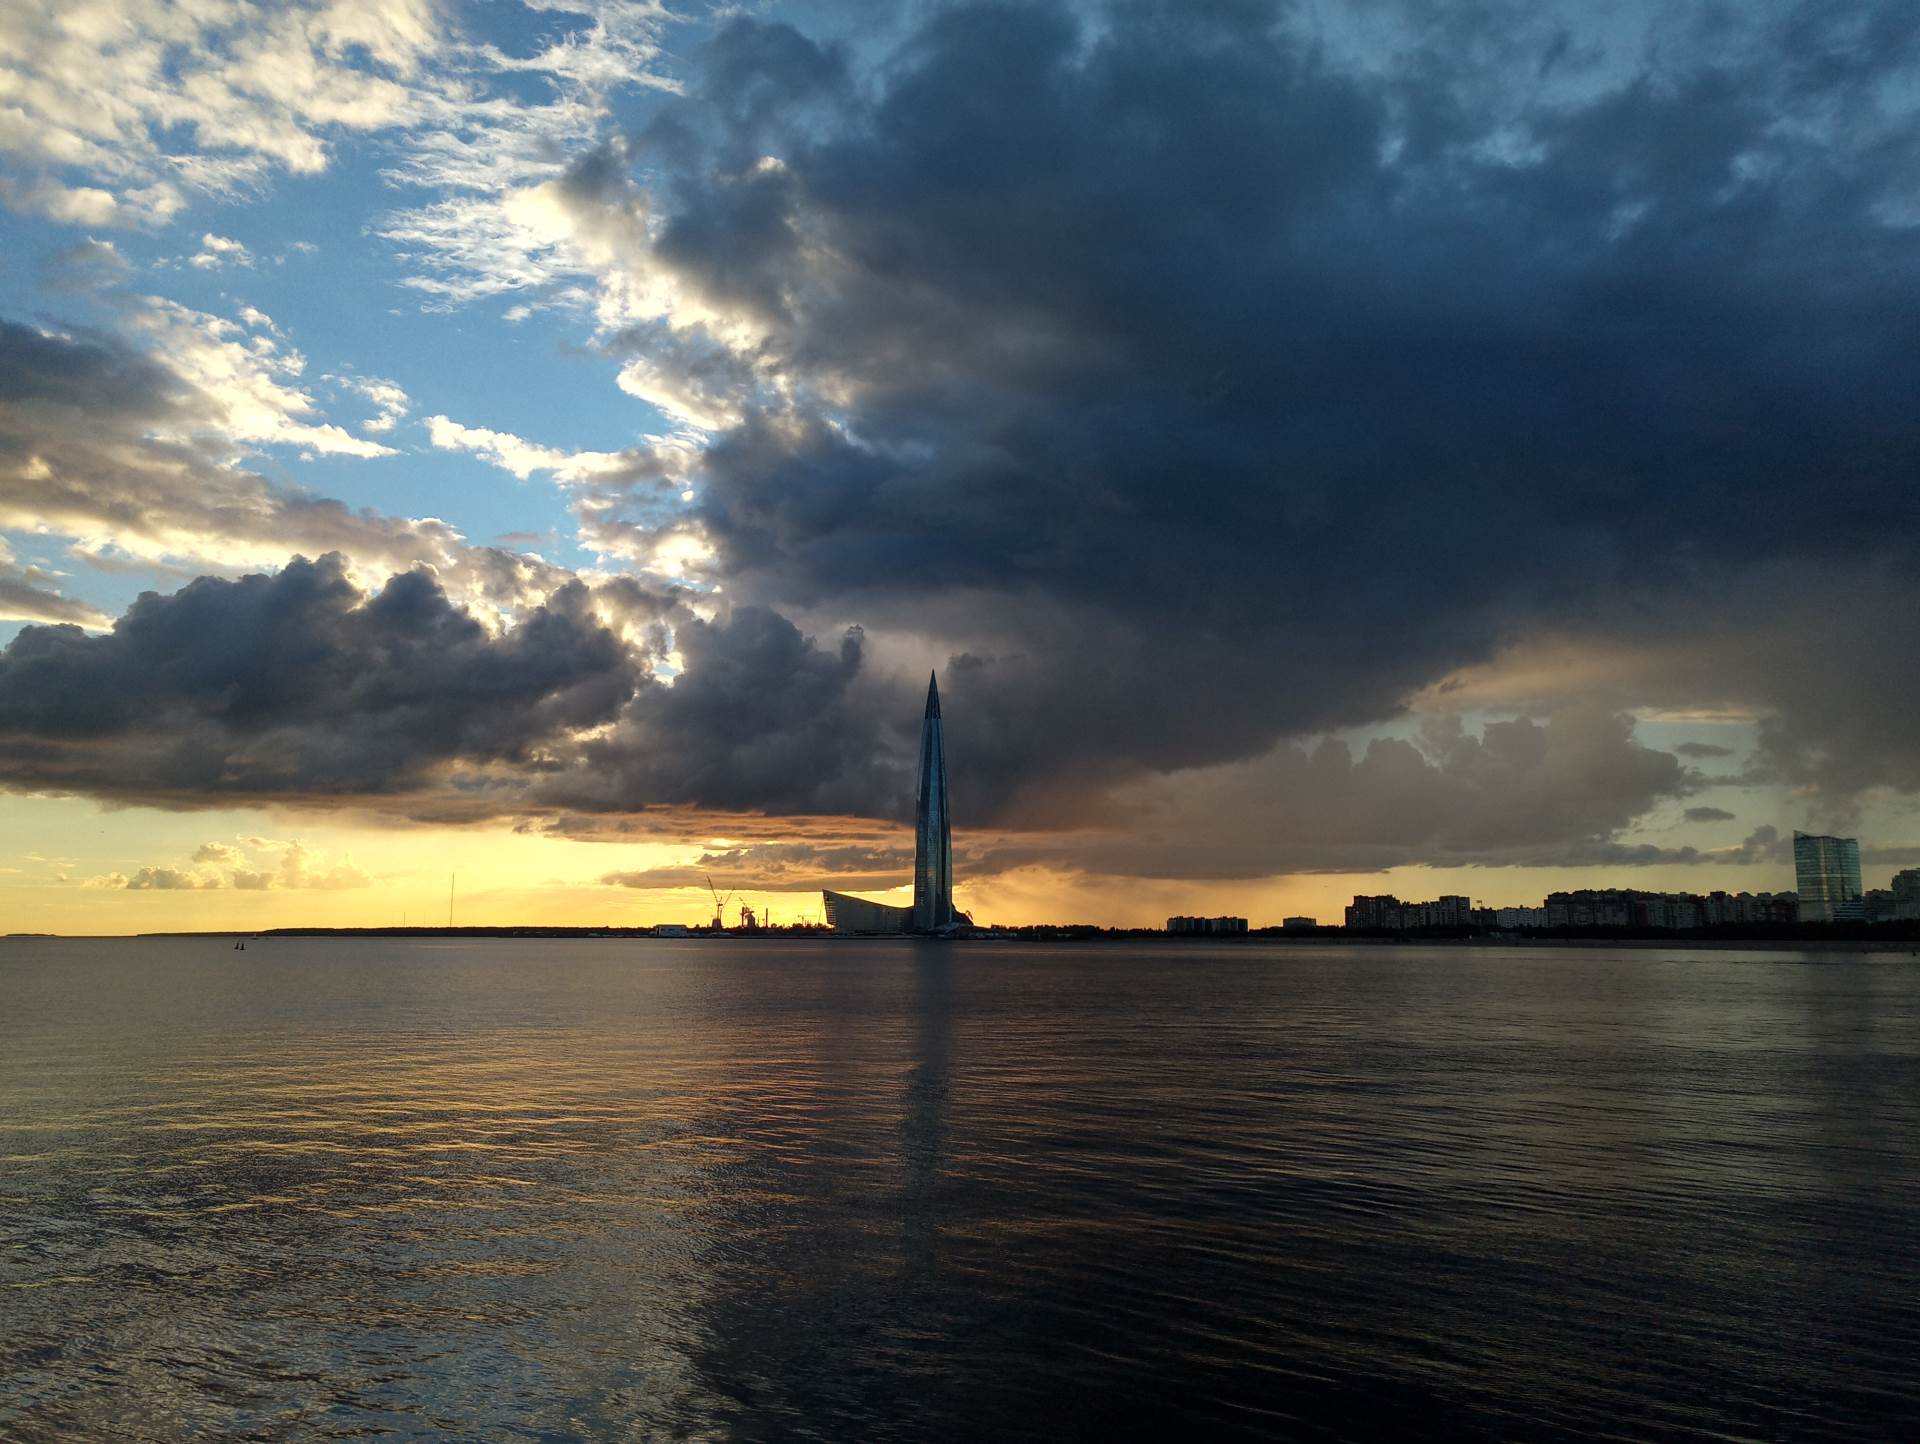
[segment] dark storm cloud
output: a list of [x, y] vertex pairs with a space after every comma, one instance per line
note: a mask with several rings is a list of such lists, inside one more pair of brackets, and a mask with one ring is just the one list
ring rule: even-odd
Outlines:
[[907, 727], [918, 722], [911, 710], [872, 705], [863, 672], [863, 638], [857, 628], [846, 632], [837, 648], [822, 648], [780, 614], [745, 605], [714, 622], [690, 615], [673, 629], [684, 670], [670, 682], [647, 681], [612, 730], [582, 747], [579, 766], [545, 781], [535, 791], [541, 805], [604, 812], [666, 803], [796, 814], [830, 812], [894, 815], [907, 795]]
[[0, 782], [18, 789], [69, 791], [190, 807], [243, 796], [339, 797], [404, 793], [425, 783], [435, 765], [503, 763], [538, 771], [544, 746], [613, 718], [637, 684], [634, 658], [592, 614], [583, 584], [564, 586], [502, 635], [492, 636], [421, 571], [396, 576], [369, 598], [348, 581], [340, 557], [296, 559], [275, 576], [198, 580], [172, 595], [144, 594], [106, 636], [88, 636], [73, 626], [26, 627], [0, 656]]
[[1695, 742], [1684, 742], [1677, 745], [1672, 749], [1677, 755], [1691, 759], [1719, 758], [1733, 756], [1735, 749], [1715, 744]]
[[[965, 734], [979, 809], [996, 820], [1062, 820], [1128, 777], [1257, 754], [1283, 735], [1388, 716], [1408, 692], [1534, 628], [1574, 626], [1603, 598], [1629, 596], [1651, 616], [1703, 607], [1754, 564], [1788, 560], [1831, 577], [1865, 554], [1893, 558], [1911, 603], [1920, 452], [1912, 129], [1897, 112], [1919, 21], [1879, 6], [1674, 11], [1645, 53], [1597, 61], [1591, 38], [1534, 23], [1525, 7], [1460, 7], [1433, 28], [1398, 10], [1409, 47], [1386, 65], [1346, 66], [1263, 5], [1118, 4], [1084, 17], [1054, 5], [949, 5], [851, 82], [844, 53], [820, 37], [741, 18], [713, 42], [703, 80], [633, 144], [635, 164], [658, 180], [652, 265], [763, 338], [734, 356], [754, 380], [734, 398], [747, 417], [708, 448], [700, 507], [731, 594], [805, 612], [880, 620], [974, 657]], [[1808, 713], [1764, 665], [1741, 680], [1749, 701], [1783, 703], [1781, 746], [1811, 757], [1837, 718]], [[690, 344], [710, 382], [712, 337], [695, 327], [626, 337], [657, 368]], [[1920, 676], [1908, 628], [1883, 642], [1902, 681]], [[1762, 636], [1792, 605], [1778, 598], [1748, 619]]]
[[1683, 815], [1687, 822], [1702, 823], [1734, 820], [1735, 814], [1717, 807], [1707, 806], [1686, 808]]

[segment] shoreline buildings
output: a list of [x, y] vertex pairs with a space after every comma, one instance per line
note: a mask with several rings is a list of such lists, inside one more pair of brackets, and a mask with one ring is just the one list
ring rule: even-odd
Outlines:
[[1403, 902], [1393, 895], [1356, 895], [1352, 904], [1345, 909], [1344, 926], [1350, 929], [1376, 929], [1399, 930], [1441, 927], [1466, 927], [1475, 922], [1472, 900], [1464, 895], [1449, 895], [1430, 902]]
[[936, 677], [930, 676], [921, 734], [915, 826], [914, 901], [903, 908], [828, 890], [822, 894], [826, 923], [837, 932], [881, 934], [939, 934], [971, 921], [955, 909], [953, 899], [953, 862], [941, 709]]
[[1865, 921], [1866, 913], [1857, 839], [1793, 832], [1793, 845], [1800, 920], [1814, 922]]
[[1248, 919], [1241, 917], [1225, 916], [1213, 917], [1191, 916], [1172, 916], [1167, 919], [1166, 932], [1172, 935], [1246, 935], [1249, 930]]

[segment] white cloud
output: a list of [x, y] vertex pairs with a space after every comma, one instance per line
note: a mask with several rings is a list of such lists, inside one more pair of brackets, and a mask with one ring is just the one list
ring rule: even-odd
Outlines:
[[355, 436], [335, 424], [310, 420], [318, 410], [311, 396], [290, 383], [304, 371], [304, 357], [263, 335], [245, 336], [238, 324], [158, 297], [149, 297], [130, 315], [130, 325], [173, 370], [211, 399], [223, 414], [225, 432], [234, 441], [301, 446], [315, 452], [369, 458], [396, 454], [393, 449]]
[[686, 371], [662, 367], [646, 357], [638, 357], [629, 361], [620, 371], [617, 383], [622, 390], [654, 406], [663, 413], [687, 426], [703, 431], [722, 430], [739, 424], [743, 414], [739, 400], [714, 390]]
[[184, 205], [183, 190], [232, 194], [279, 169], [304, 175], [327, 167], [329, 135], [410, 125], [460, 102], [463, 90], [452, 78], [430, 73], [429, 62], [449, 49], [433, 0], [328, 0], [269, 7], [238, 0], [196, 0], [128, 5], [112, 0], [67, 0], [59, 6], [9, 5], [3, 19], [7, 42], [0, 64], [0, 151], [25, 178], [8, 184], [0, 200], [77, 224], [158, 224]]
[[188, 264], [201, 269], [218, 269], [228, 266], [252, 267], [255, 263], [255, 257], [244, 244], [236, 240], [207, 232], [202, 238], [201, 250], [188, 259]]
[[617, 561], [660, 580], [708, 587], [716, 552], [698, 521], [685, 513], [683, 505], [693, 497], [690, 482], [700, 454], [698, 439], [687, 435], [647, 436], [642, 444], [616, 452], [562, 451], [507, 432], [468, 426], [436, 414], [425, 421], [434, 447], [467, 451], [523, 480], [544, 472], [567, 491], [581, 547], [601, 558]]
[[0, 176], [0, 201], [16, 210], [39, 213], [61, 223], [78, 226], [111, 226], [125, 223], [125, 215], [119, 201], [111, 192], [93, 186], [69, 186], [44, 178], [25, 183]]
[[536, 472], [549, 472], [558, 483], [607, 485], [674, 476], [693, 460], [690, 446], [674, 438], [648, 437], [647, 444], [613, 452], [589, 451], [567, 452], [532, 442], [511, 433], [463, 425], [440, 414], [427, 418], [430, 440], [437, 449], [467, 451], [525, 481]]
[[411, 398], [397, 382], [379, 377], [328, 374], [324, 379], [360, 396], [374, 405], [377, 415], [362, 423], [360, 428], [363, 432], [382, 434], [392, 431], [410, 410]]

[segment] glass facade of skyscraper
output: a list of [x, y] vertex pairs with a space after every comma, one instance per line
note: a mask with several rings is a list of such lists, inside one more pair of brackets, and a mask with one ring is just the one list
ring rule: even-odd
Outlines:
[[953, 866], [940, 704], [936, 681], [931, 675], [923, 719], [916, 815], [916, 848], [913, 913], [914, 930], [930, 933], [953, 925], [956, 920], [953, 899]]
[[1858, 839], [1794, 832], [1793, 839], [1800, 921], [1826, 922], [1864, 919]]
[[940, 934], [971, 923], [969, 917], [955, 909], [953, 897], [953, 860], [943, 740], [943, 724], [936, 680], [930, 675], [922, 727], [915, 828], [915, 862], [912, 906], [906, 909], [834, 892], [823, 893], [827, 922], [836, 932]]

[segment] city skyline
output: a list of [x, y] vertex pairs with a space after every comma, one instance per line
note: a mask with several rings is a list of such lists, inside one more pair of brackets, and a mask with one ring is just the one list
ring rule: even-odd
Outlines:
[[956, 904], [980, 919], [1156, 925], [1167, 916], [1337, 916], [1353, 896], [1458, 897], [1526, 907], [1557, 889], [1781, 891], [1795, 886], [1793, 833], [1858, 837], [1864, 891], [1920, 862], [1919, 487], [1909, 298], [1920, 285], [1920, 205], [1911, 182], [1920, 20], [1869, 3], [1490, 7], [960, 3], [667, 8], [607, 0], [310, 0], [270, 7], [71, 5], [0, 19], [0, 228], [0, 906], [11, 929], [71, 932], [397, 923], [442, 915], [449, 871], [474, 922], [702, 921], [708, 875], [777, 919], [817, 915], [823, 889], [909, 902], [921, 679], [935, 669], [968, 712], [946, 759], [966, 782]]

